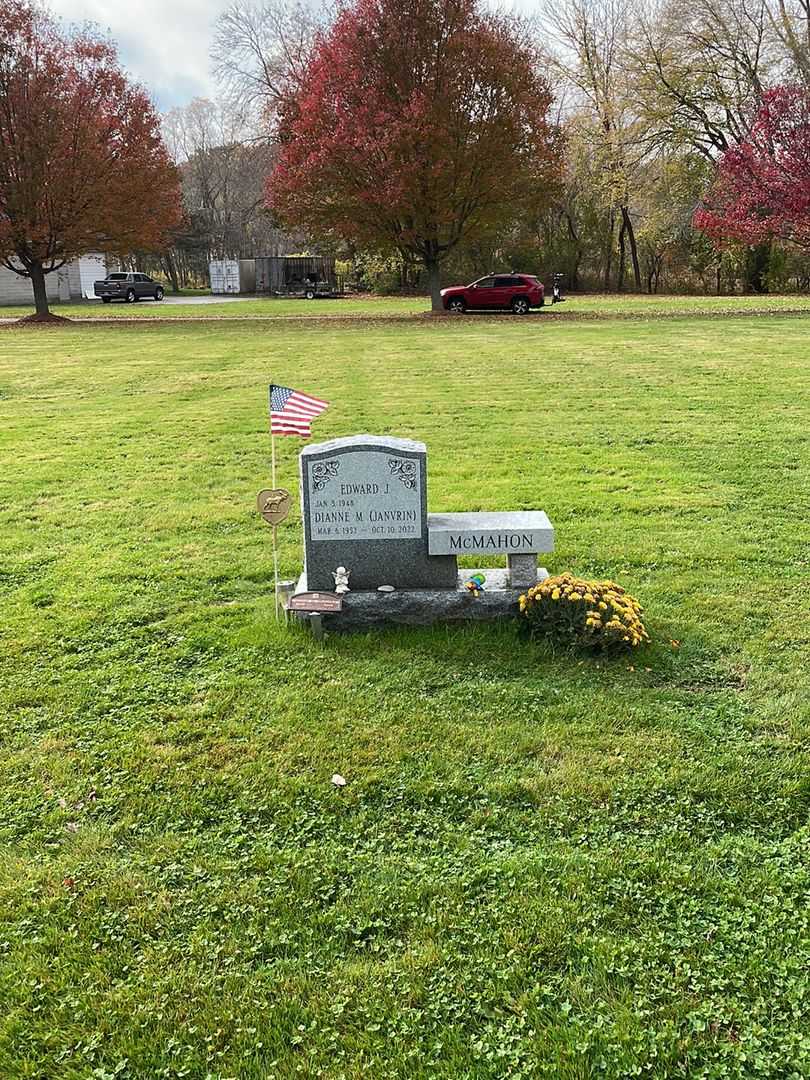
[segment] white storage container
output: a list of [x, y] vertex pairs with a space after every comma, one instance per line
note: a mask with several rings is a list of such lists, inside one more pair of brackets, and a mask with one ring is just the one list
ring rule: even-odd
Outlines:
[[209, 263], [209, 271], [211, 292], [217, 294], [240, 293], [240, 282], [239, 263], [235, 260], [216, 260]]

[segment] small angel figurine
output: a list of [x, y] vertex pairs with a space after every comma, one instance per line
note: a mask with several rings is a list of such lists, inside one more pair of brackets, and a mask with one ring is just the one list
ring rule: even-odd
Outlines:
[[335, 585], [335, 594], [342, 595], [349, 591], [349, 582], [350, 571], [340, 565], [333, 574]]

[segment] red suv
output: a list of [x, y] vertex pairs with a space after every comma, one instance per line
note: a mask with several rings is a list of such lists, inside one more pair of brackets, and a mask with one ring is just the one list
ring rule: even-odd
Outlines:
[[499, 309], [511, 309], [513, 313], [520, 315], [527, 314], [531, 308], [544, 306], [544, 285], [536, 278], [529, 275], [512, 273], [507, 275], [493, 275], [482, 278], [467, 286], [452, 286], [441, 291], [444, 308], [450, 312], [462, 313], [468, 310]]

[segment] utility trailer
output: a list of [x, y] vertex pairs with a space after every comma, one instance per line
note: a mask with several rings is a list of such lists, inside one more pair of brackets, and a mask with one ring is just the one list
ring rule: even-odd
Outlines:
[[257, 294], [286, 297], [296, 297], [310, 299], [339, 297], [342, 293], [341, 285], [336, 275], [334, 257], [321, 257], [276, 256], [255, 258], [256, 276], [255, 286]]

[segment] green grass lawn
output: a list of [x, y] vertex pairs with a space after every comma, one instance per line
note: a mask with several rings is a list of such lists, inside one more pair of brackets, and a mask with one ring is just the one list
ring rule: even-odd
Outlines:
[[[621, 321], [461, 320], [337, 325], [263, 324], [38, 328], [0, 331], [0, 725], [0, 1077], [68, 1080], [339, 1078], [805, 1078], [810, 1072], [807, 1001], [810, 591], [810, 325], [803, 317]], [[426, 440], [431, 510], [545, 508], [558, 530], [549, 569], [616, 578], [643, 600], [654, 645], [631, 658], [607, 662], [524, 642], [510, 624], [334, 637], [322, 644], [273, 620], [270, 532], [255, 512], [255, 494], [270, 479], [265, 387], [274, 379], [334, 402], [315, 425], [316, 439], [369, 431]], [[300, 518], [281, 526], [283, 576], [300, 569]], [[279, 481], [296, 489], [296, 439], [279, 440]]]
[[[300, 299], [257, 298], [200, 305], [159, 303], [144, 301], [135, 304], [115, 303], [105, 305], [97, 301], [53, 305], [53, 313], [73, 319], [190, 318], [322, 318], [358, 316], [384, 318], [423, 315], [429, 311], [430, 302], [428, 297], [384, 297], [362, 296], [308, 301]], [[535, 317], [571, 320], [580, 317], [654, 318], [662, 315], [673, 316], [719, 315], [736, 313], [769, 314], [784, 312], [810, 312], [810, 295], [721, 296], [615, 295], [572, 295], [561, 305], [547, 304]], [[0, 319], [18, 318], [33, 313], [33, 307], [0, 307]], [[481, 320], [481, 312], [466, 315], [468, 321]], [[503, 315], [511, 320], [511, 312]]]
[[[72, 319], [189, 318], [245, 318], [258, 316], [276, 318], [292, 316], [302, 318], [337, 316], [369, 316], [416, 315], [429, 311], [430, 299], [423, 297], [348, 297], [343, 299], [327, 299], [308, 301], [304, 299], [255, 298], [198, 304], [170, 304], [144, 300], [133, 304], [116, 302], [105, 305], [99, 301], [85, 301], [53, 305], [52, 312]], [[0, 307], [0, 318], [15, 318], [34, 313], [32, 307]]]

